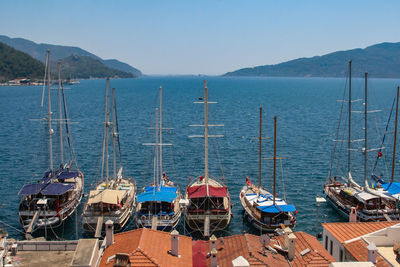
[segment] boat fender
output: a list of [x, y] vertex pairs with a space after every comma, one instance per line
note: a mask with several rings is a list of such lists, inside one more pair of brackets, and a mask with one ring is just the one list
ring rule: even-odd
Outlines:
[[245, 193], [244, 195], [244, 192], [241, 192], [241, 197], [244, 197]]

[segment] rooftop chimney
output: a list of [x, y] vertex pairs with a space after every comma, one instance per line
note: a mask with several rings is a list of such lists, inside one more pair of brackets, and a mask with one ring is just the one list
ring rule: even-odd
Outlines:
[[210, 250], [213, 250], [215, 248], [216, 250], [217, 244], [217, 237], [216, 239], [215, 235], [212, 235], [210, 239]]
[[349, 222], [354, 223], [352, 222], [357, 222], [357, 212], [355, 207], [351, 207], [351, 211], [349, 217]]
[[171, 249], [170, 254], [174, 256], [179, 257], [179, 232], [177, 230], [173, 230], [171, 233]]
[[288, 227], [287, 227], [283, 230], [284, 232], [284, 248], [287, 249], [288, 249], [289, 245], [289, 241], [288, 236], [294, 232]]
[[294, 259], [295, 255], [295, 246], [297, 237], [292, 233], [288, 235], [288, 258], [291, 262]]
[[211, 267], [217, 267], [218, 265], [217, 255], [217, 251], [215, 248], [211, 250]]
[[372, 242], [367, 246], [368, 254], [368, 261], [374, 263], [374, 265], [377, 261], [376, 259], [377, 249], [376, 245]]
[[242, 256], [240, 256], [238, 257], [232, 261], [232, 267], [250, 267], [250, 265], [248, 261]]
[[106, 247], [108, 247], [114, 243], [114, 229], [113, 222], [110, 220], [109, 220], [105, 223], [106, 231]]

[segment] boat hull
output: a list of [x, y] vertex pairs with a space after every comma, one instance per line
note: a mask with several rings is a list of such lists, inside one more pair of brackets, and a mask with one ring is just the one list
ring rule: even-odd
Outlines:
[[[18, 214], [19, 216], [20, 222], [25, 231], [27, 231], [31, 222], [34, 218], [36, 221], [32, 227], [30, 234], [39, 230], [54, 229], [59, 227], [74, 213], [76, 209], [79, 205], [82, 198], [83, 192], [82, 188], [83, 180], [83, 174], [79, 171], [79, 176], [74, 178], [76, 180], [75, 184], [75, 188], [71, 197], [69, 201], [65, 203], [60, 203], [60, 207], [57, 211], [57, 208], [51, 207], [46, 207], [41, 209], [37, 218], [35, 219], [35, 213], [39, 210], [35, 203], [31, 208], [31, 204], [28, 209], [23, 208], [24, 206], [23, 201], [21, 201], [19, 210]], [[54, 198], [54, 196], [45, 196], [41, 199], [49, 199]]]
[[[349, 218], [352, 206], [357, 209], [356, 205], [352, 205], [343, 200], [338, 192], [346, 190], [344, 185], [340, 186], [330, 184], [324, 186], [324, 192], [327, 199], [330, 204], [345, 218]], [[387, 221], [388, 219], [393, 220], [400, 220], [400, 215], [398, 209], [383, 208], [385, 209], [372, 209], [370, 210], [359, 208], [357, 210], [357, 220], [362, 222], [381, 221]]]
[[157, 226], [153, 226], [153, 215], [148, 216], [144, 215], [139, 216], [137, 215], [135, 216], [136, 220], [136, 226], [139, 228], [150, 228], [159, 230], [164, 231], [172, 231], [176, 227], [180, 220], [181, 216], [181, 211], [178, 212], [178, 213], [173, 216], [161, 216], [157, 216]]
[[102, 236], [105, 232], [105, 223], [109, 220], [113, 221], [114, 227], [114, 232], [119, 232], [123, 230], [129, 221], [132, 215], [133, 209], [134, 208], [130, 208], [125, 211], [121, 212], [120, 216], [94, 216], [96, 215], [90, 216], [82, 216], [82, 223], [84, 231], [91, 235], [94, 235], [96, 230], [98, 218], [103, 217], [102, 230], [101, 229]]
[[[252, 209], [249, 205], [249, 203], [245, 201], [245, 195], [248, 190], [249, 190], [248, 186], [243, 186], [240, 193], [239, 198], [244, 211], [244, 216], [247, 221], [251, 224], [251, 226], [259, 230], [267, 232], [275, 232], [275, 230], [279, 228], [280, 229], [282, 224], [286, 227], [294, 228], [296, 223], [296, 221], [294, 215], [290, 212], [289, 211], [288, 216], [290, 219], [279, 222], [274, 224], [270, 224], [264, 223], [258, 219], [252, 210]], [[269, 192], [262, 188], [260, 190], [262, 194], [269, 194]]]
[[[207, 205], [203, 207], [199, 210], [191, 208], [191, 201], [197, 198], [189, 198], [188, 189], [186, 191], [185, 198], [189, 200], [189, 206], [185, 209], [184, 214], [185, 220], [185, 224], [192, 230], [200, 232], [204, 235], [208, 233], [210, 234], [215, 231], [219, 231], [225, 229], [229, 224], [232, 216], [231, 209], [231, 201], [230, 196], [228, 191], [226, 189], [226, 195], [222, 197], [220, 196], [214, 197], [213, 195], [200, 197], [197, 203], [203, 203], [208, 202], [208, 205], [215, 205], [216, 203], [211, 198], [219, 198], [223, 200], [214, 207], [207, 207]], [[209, 178], [208, 183], [211, 187], [220, 188], [224, 187], [223, 183], [215, 179]], [[188, 187], [204, 186], [204, 181], [200, 180], [199, 177], [193, 181]], [[208, 223], [208, 230], [205, 229], [205, 224]], [[193, 204], [195, 207], [197, 206]]]
[[[121, 205], [117, 210], [104, 212], [105, 211], [97, 210], [89, 204], [89, 200], [86, 202], [82, 216], [82, 223], [84, 231], [89, 235], [94, 235], [96, 231], [99, 217], [102, 217], [101, 235], [104, 235], [105, 231], [105, 223], [109, 220], [113, 221], [114, 227], [114, 231], [118, 232], [123, 230], [129, 221], [132, 216], [133, 212], [135, 208], [136, 196], [136, 184], [134, 180], [128, 179], [121, 179], [118, 183], [114, 181], [112, 182], [117, 184], [109, 184], [113, 187], [118, 188], [127, 192], [125, 196], [121, 201], [125, 201], [122, 207]], [[105, 190], [105, 184], [100, 184], [96, 186], [95, 191]], [[92, 204], [98, 208], [102, 207], [101, 203]]]

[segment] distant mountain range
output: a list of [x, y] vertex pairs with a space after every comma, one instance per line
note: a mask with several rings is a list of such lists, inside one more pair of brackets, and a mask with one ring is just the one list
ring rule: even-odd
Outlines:
[[0, 42], [0, 82], [4, 82], [12, 79], [19, 78], [43, 79], [44, 71], [45, 67], [43, 63], [33, 58], [29, 55], [4, 44]]
[[224, 74], [223, 76], [252, 76], [275, 77], [343, 77], [347, 71], [347, 62], [351, 59], [353, 62], [352, 76], [356, 77], [363, 77], [365, 72], [369, 72], [369, 76], [379, 78], [400, 78], [400, 42], [398, 43], [382, 43], [370, 46], [363, 49], [355, 49], [344, 51], [339, 51], [321, 56], [317, 56], [309, 58], [301, 58], [274, 65], [268, 65], [245, 68]]
[[[89, 52], [78, 47], [65, 46], [48, 44], [38, 44], [29, 40], [21, 38], [10, 38], [4, 35], [0, 35], [0, 41], [16, 49], [28, 54], [34, 58], [39, 60], [45, 63], [46, 51], [50, 49], [51, 55], [51, 61], [55, 61], [62, 60], [71, 56], [88, 57], [95, 60], [100, 62], [105, 65], [105, 67], [132, 74], [133, 75], [124, 75], [119, 77], [137, 77], [142, 75], [141, 71], [125, 63], [119, 61], [115, 59], [111, 59], [105, 60]], [[82, 76], [78, 73], [74, 73], [73, 78], [87, 78]], [[90, 60], [86, 58], [75, 62], [78, 63], [86, 62]], [[73, 69], [82, 69], [81, 66]], [[92, 64], [98, 65], [93, 60]], [[98, 77], [93, 75], [89, 75], [93, 77]], [[91, 72], [89, 71], [84, 73]]]
[[[103, 77], [114, 77], [116, 76], [120, 78], [131, 78], [135, 76], [130, 72], [123, 71], [113, 68], [108, 67], [101, 61], [89, 56], [84, 56], [72, 55], [65, 58], [61, 59], [62, 73], [63, 79], [74, 78], [80, 78]], [[57, 71], [57, 63], [52, 61], [51, 65], [51, 69], [55, 72]]]

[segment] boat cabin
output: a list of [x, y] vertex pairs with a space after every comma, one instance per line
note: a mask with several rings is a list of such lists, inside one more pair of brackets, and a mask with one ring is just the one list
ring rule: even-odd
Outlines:
[[145, 215], [173, 215], [175, 211], [175, 204], [179, 203], [175, 203], [178, 195], [178, 187], [162, 187], [158, 188], [153, 186], [149, 186], [144, 189], [144, 192], [137, 196], [138, 206], [138, 216]]
[[87, 208], [93, 215], [109, 215], [114, 212], [116, 212], [122, 208], [128, 196], [127, 191], [121, 190], [106, 189], [104, 190], [94, 190], [90, 191], [88, 203]]
[[229, 209], [229, 205], [227, 195], [227, 187], [215, 187], [208, 184], [208, 196], [207, 193], [207, 185], [201, 185], [199, 186], [193, 186], [188, 188], [188, 196], [190, 203], [188, 210], [191, 213], [210, 211], [213, 213], [226, 213]]

